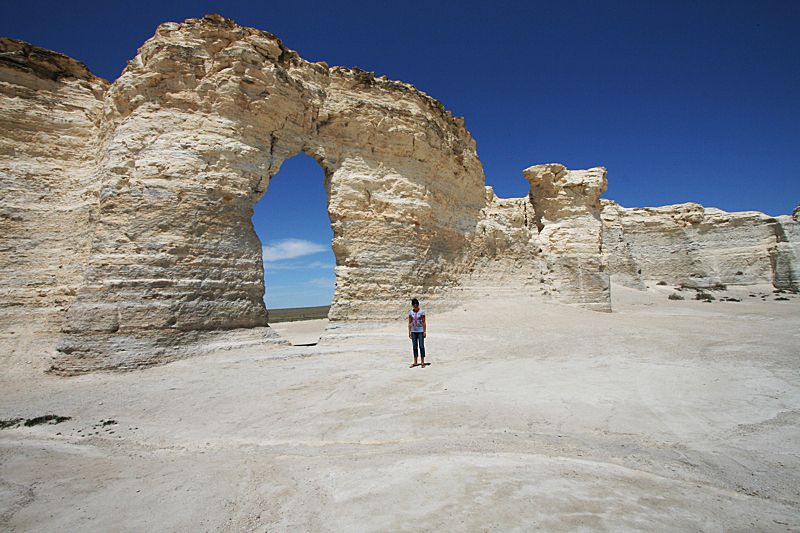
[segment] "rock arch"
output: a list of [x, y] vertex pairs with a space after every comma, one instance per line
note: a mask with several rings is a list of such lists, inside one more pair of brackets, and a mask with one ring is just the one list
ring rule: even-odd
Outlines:
[[204, 332], [247, 328], [246, 338], [270, 339], [265, 308], [260, 244], [250, 222], [254, 205], [268, 190], [269, 181], [284, 160], [304, 151], [323, 168], [334, 237], [337, 283], [330, 318], [337, 319], [394, 315], [410, 294], [423, 294], [454, 282], [466, 261], [469, 231], [474, 229], [485, 203], [483, 172], [472, 139], [460, 118], [455, 118], [436, 101], [412, 87], [361, 71], [306, 62], [268, 33], [239, 26], [222, 17], [210, 16], [161, 26], [107, 92], [97, 152], [98, 193], [95, 224], [85, 278], [66, 316], [55, 369], [64, 372], [149, 365], [195, 349], [206, 340]]

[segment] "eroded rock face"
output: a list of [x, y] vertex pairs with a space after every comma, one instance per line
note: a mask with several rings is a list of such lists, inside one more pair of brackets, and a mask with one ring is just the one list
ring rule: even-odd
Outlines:
[[774, 283], [776, 287], [797, 290], [800, 279], [796, 273], [797, 223], [787, 216], [774, 218], [758, 212], [730, 213], [692, 203], [652, 208], [624, 208], [610, 200], [603, 200], [602, 220], [604, 224], [603, 247], [607, 256], [612, 280], [634, 287], [643, 288], [644, 280], [653, 280], [699, 288], [707, 288], [719, 285], [744, 285], [762, 283]]
[[768, 220], [775, 233], [775, 243], [769, 247], [769, 252], [772, 269], [772, 283], [777, 288], [796, 292], [800, 290], [800, 223], [794, 218], [787, 216], [781, 216]]
[[[101, 122], [104, 96], [109, 83], [91, 74], [83, 64], [66, 56], [11, 39], [0, 38], [0, 206], [0, 327], [4, 331], [32, 330], [39, 339], [54, 339], [84, 277], [92, 239], [93, 221], [98, 195], [97, 141]], [[15, 337], [11, 334], [2, 342], [10, 352]]]
[[534, 209], [536, 226], [540, 232], [533, 240], [534, 247], [545, 259], [545, 266], [541, 274], [543, 284], [560, 300], [571, 303], [578, 303], [592, 309], [611, 312], [609, 276], [602, 251], [602, 229], [600, 196], [607, 188], [606, 169], [601, 167], [584, 170], [569, 171], [561, 164], [531, 166], [523, 172], [531, 187], [530, 199]]
[[[464, 265], [468, 243], [466, 232], [473, 231], [484, 202], [483, 176], [473, 142], [461, 119], [454, 118], [439, 103], [408, 85], [374, 77], [370, 73], [306, 62], [268, 33], [238, 26], [221, 16], [162, 25], [107, 92], [98, 150], [99, 190], [97, 216], [84, 280], [67, 315], [56, 369], [76, 373], [84, 368], [147, 365], [175, 356], [185, 346], [203, 342], [201, 331], [267, 327], [260, 244], [250, 223], [254, 206], [285, 159], [304, 151], [316, 159], [325, 171], [337, 266], [337, 284], [331, 312], [332, 319], [375, 318], [397, 315], [410, 293], [425, 297], [432, 288], [454, 283]], [[141, 360], [121, 355], [128, 344], [136, 354], [146, 347], [152, 354]]]
[[281, 341], [268, 326], [260, 244], [251, 223], [253, 209], [284, 160], [304, 150], [324, 169], [337, 278], [330, 319], [361, 320], [403, 316], [410, 296], [420, 297], [431, 310], [457, 304], [459, 299], [487, 293], [521, 297], [544, 294], [600, 311], [610, 311], [609, 278], [642, 287], [645, 279], [702, 284], [773, 281], [779, 287], [798, 288], [798, 223], [789, 217], [770, 218], [756, 213], [730, 214], [692, 204], [634, 211], [600, 199], [607, 186], [605, 168], [571, 171], [558, 164], [538, 165], [523, 171], [532, 191], [526, 198], [499, 199], [486, 185], [474, 142], [461, 120], [416, 88], [359, 70], [306, 62], [270, 34], [214, 16], [161, 25], [113, 85], [92, 75], [79, 61], [17, 41], [0, 39], [0, 274], [0, 319], [5, 332], [36, 323], [47, 345], [61, 332], [52, 370], [71, 374], [104, 369], [133, 369], [200, 353], [221, 346], [261, 346]]

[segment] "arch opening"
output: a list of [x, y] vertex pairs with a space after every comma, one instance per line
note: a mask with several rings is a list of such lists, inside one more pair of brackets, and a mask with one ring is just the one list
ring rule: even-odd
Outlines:
[[331, 244], [333, 235], [327, 209], [328, 198], [324, 183], [324, 171], [312, 157], [301, 153], [284, 161], [279, 170], [271, 179], [266, 192], [254, 207], [252, 222], [262, 246], [262, 257], [264, 268], [265, 304], [270, 313], [270, 323], [280, 332], [281, 328], [274, 323], [326, 316], [332, 301], [336, 278], [334, 270], [336, 262]]

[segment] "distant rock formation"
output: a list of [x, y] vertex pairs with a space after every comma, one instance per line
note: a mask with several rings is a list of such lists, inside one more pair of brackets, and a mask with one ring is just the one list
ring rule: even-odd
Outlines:
[[722, 285], [740, 285], [771, 283], [777, 288], [796, 290], [800, 287], [800, 277], [797, 270], [800, 239], [797, 222], [788, 216], [772, 217], [756, 212], [730, 213], [692, 203], [652, 208], [624, 208], [609, 200], [602, 200], [603, 240], [604, 253], [608, 257], [611, 280], [631, 287], [644, 288], [644, 280], [654, 280], [696, 288], [709, 288]]
[[11, 39], [0, 39], [0, 327], [35, 327], [46, 343], [60, 334], [52, 370], [72, 374], [103, 369], [131, 369], [193, 355], [220, 345], [264, 345], [281, 341], [267, 325], [260, 243], [251, 224], [253, 209], [284, 161], [303, 150], [322, 166], [332, 228], [337, 280], [330, 315], [331, 320], [401, 317], [410, 296], [424, 298], [428, 309], [444, 308], [475, 292], [523, 297], [542, 294], [597, 310], [610, 311], [610, 279], [640, 287], [646, 279], [703, 284], [773, 282], [777, 286], [798, 289], [798, 223], [789, 217], [770, 218], [756, 213], [730, 214], [694, 205], [632, 210], [600, 199], [607, 186], [605, 168], [571, 171], [558, 164], [538, 165], [523, 171], [532, 191], [527, 198], [501, 199], [486, 185], [475, 145], [463, 122], [415, 87], [364, 71], [305, 61], [273, 35], [213, 15], [160, 26], [113, 85], [94, 76], [79, 61]]

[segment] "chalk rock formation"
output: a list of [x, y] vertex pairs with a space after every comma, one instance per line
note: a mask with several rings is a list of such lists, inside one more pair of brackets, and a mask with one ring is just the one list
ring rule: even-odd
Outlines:
[[486, 186], [475, 144], [463, 122], [415, 87], [364, 71], [305, 61], [273, 35], [213, 16], [162, 25], [112, 85], [94, 76], [78, 61], [12, 39], [0, 39], [0, 323], [6, 341], [15, 328], [39, 328], [45, 346], [62, 330], [52, 370], [71, 374], [102, 369], [132, 369], [199, 353], [221, 346], [256, 346], [282, 342], [267, 325], [260, 243], [251, 224], [254, 204], [262, 197], [284, 160], [304, 150], [322, 166], [332, 228], [337, 282], [329, 318], [336, 320], [401, 317], [411, 296], [424, 298], [427, 309], [447, 307], [479, 291], [521, 297], [542, 294], [602, 311], [610, 310], [609, 278], [640, 287], [647, 278], [689, 284], [773, 282], [778, 287], [798, 289], [798, 216], [770, 218], [758, 213], [729, 214], [691, 204], [636, 210], [599, 200], [607, 185], [605, 168], [571, 171], [556, 163], [525, 169], [531, 192], [526, 198], [500, 199]]
[[538, 277], [534, 277], [534, 272], [542, 269], [538, 266], [541, 262], [530, 241], [533, 235], [539, 233], [534, 223], [534, 211], [529, 197], [504, 199], [496, 196], [492, 187], [486, 186], [486, 205], [481, 211], [475, 230], [470, 236], [470, 264], [469, 273], [460, 280], [459, 286], [463, 289], [471, 288], [496, 294], [504, 293], [514, 295], [541, 293], [541, 288]]
[[600, 196], [607, 188], [606, 169], [599, 167], [586, 170], [569, 171], [561, 164], [531, 166], [523, 172], [531, 187], [530, 199], [535, 213], [534, 222], [539, 231], [533, 242], [536, 251], [546, 258], [545, 267], [541, 273], [543, 283], [562, 301], [581, 304], [594, 310], [611, 311], [609, 278], [602, 249], [602, 229]]
[[[64, 55], [39, 48], [17, 40], [2, 38], [0, 42], [0, 210], [0, 328], [9, 332], [24, 329], [32, 330], [40, 339], [52, 339], [57, 332], [84, 276], [92, 238], [92, 205], [97, 202], [98, 178], [95, 155], [107, 82], [91, 74], [83, 64]], [[3, 339], [4, 348], [11, 352], [14, 336]]]
[[612, 281], [643, 289], [645, 279], [700, 288], [707, 288], [719, 285], [743, 285], [761, 283], [774, 283], [776, 287], [797, 290], [800, 279], [797, 275], [798, 242], [797, 233], [799, 225], [788, 216], [771, 217], [759, 212], [730, 213], [692, 203], [650, 208], [625, 208], [609, 200], [602, 200], [603, 248], [607, 257]]
[[775, 243], [769, 249], [773, 277], [772, 282], [775, 287], [796, 292], [800, 290], [800, 224], [797, 219], [786, 216], [781, 216], [769, 221], [775, 231]]
[[435, 299], [432, 289], [455, 283], [467, 256], [467, 233], [473, 231], [484, 202], [484, 179], [473, 141], [460, 118], [455, 118], [437, 102], [410, 86], [355, 69], [333, 68], [304, 61], [270, 34], [237, 25], [218, 16], [162, 25], [106, 93], [95, 158], [98, 197], [89, 254], [84, 261], [85, 275], [66, 317], [55, 370], [73, 373], [96, 368], [127, 368], [150, 364], [196, 352], [208, 331], [266, 327], [261, 247], [250, 222], [254, 206], [285, 159], [305, 150], [324, 168], [337, 262], [337, 284], [330, 317], [336, 319], [396, 315], [410, 293]]

